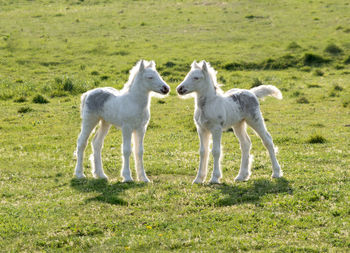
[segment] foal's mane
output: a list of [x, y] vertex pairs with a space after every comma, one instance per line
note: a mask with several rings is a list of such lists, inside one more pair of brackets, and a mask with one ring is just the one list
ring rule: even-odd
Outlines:
[[136, 63], [136, 65], [128, 72], [130, 73], [129, 76], [128, 80], [124, 85], [123, 90], [128, 91], [129, 91], [131, 87], [134, 82], [135, 78], [139, 72], [141, 62], [143, 61], [143, 62], [145, 68], [150, 65], [151, 62], [149, 62], [145, 60], [141, 60]]

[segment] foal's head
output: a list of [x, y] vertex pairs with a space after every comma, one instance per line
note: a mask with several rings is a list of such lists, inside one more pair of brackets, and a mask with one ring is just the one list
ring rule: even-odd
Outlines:
[[137, 73], [139, 81], [141, 81], [143, 86], [144, 87], [149, 91], [151, 91], [165, 95], [170, 91], [170, 88], [165, 82], [156, 70], [154, 61], [146, 62], [148, 61], [140, 60], [138, 64], [138, 73]]
[[193, 92], [199, 92], [202, 90], [206, 89], [211, 86], [215, 89], [217, 88], [216, 83], [216, 72], [210, 65], [210, 64], [205, 61], [200, 62], [199, 64], [195, 61], [194, 61], [191, 66], [191, 70], [190, 71], [187, 75], [182, 83], [177, 87], [177, 91], [180, 95], [184, 95], [189, 94]]

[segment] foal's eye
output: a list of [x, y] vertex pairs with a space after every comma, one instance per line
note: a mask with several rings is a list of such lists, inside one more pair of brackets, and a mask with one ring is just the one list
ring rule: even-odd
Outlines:
[[195, 77], [192, 79], [196, 80], [199, 80], [199, 77]]
[[154, 78], [150, 76], [150, 77], [147, 78], [150, 80], [152, 80]]

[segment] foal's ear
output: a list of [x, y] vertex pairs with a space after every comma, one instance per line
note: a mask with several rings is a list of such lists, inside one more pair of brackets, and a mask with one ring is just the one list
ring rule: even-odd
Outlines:
[[200, 67], [196, 61], [192, 61], [194, 62], [191, 64], [191, 67], [196, 69], [200, 69]]
[[145, 68], [144, 64], [144, 60], [141, 60], [139, 66], [139, 70], [140, 72], [144, 70]]
[[154, 61], [152, 61], [154, 60], [150, 61], [149, 66], [148, 64], [147, 68], [153, 68], [154, 69], [156, 65]]
[[206, 61], [203, 61], [202, 65], [202, 69], [204, 72], [208, 72], [208, 67]]

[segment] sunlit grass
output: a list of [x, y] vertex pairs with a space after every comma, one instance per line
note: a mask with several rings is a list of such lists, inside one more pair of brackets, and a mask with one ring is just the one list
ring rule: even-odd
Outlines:
[[[20, 1], [0, 1], [0, 197], [0, 251], [9, 252], [64, 251], [80, 252], [147, 251], [213, 251], [316, 252], [349, 251], [349, 148], [350, 123], [349, 118], [350, 78], [347, 15], [350, 8], [346, 1], [321, 2], [285, 1], [272, 3], [265, 1], [200, 2], [196, 1], [75, 1]], [[286, 178], [271, 180], [271, 165], [264, 146], [252, 130], [248, 130], [252, 140], [253, 172], [250, 182], [234, 183], [240, 164], [239, 143], [233, 132], [224, 132], [222, 140], [224, 154], [222, 158], [223, 185], [192, 185], [199, 162], [199, 142], [193, 121], [194, 99], [182, 100], [176, 94], [175, 89], [187, 73], [193, 60], [207, 59], [218, 72], [218, 79], [224, 91], [233, 88], [249, 88], [262, 84], [271, 84], [281, 89], [284, 99], [280, 101], [268, 97], [260, 104], [267, 127], [279, 149], [278, 157]], [[145, 138], [144, 164], [147, 174], [153, 183], [120, 183], [122, 133], [113, 127], [106, 138], [102, 155], [105, 172], [110, 178], [109, 182], [92, 179], [88, 158], [92, 148], [86, 148], [85, 169], [87, 180], [73, 179], [74, 160], [73, 153], [80, 128], [80, 93], [101, 86], [111, 86], [120, 89], [127, 80], [129, 69], [141, 58], [156, 61], [159, 72], [171, 87], [170, 95], [164, 99], [152, 98], [151, 119]], [[210, 158], [209, 176], [213, 166]], [[35, 103], [46, 100], [50, 103]]]

